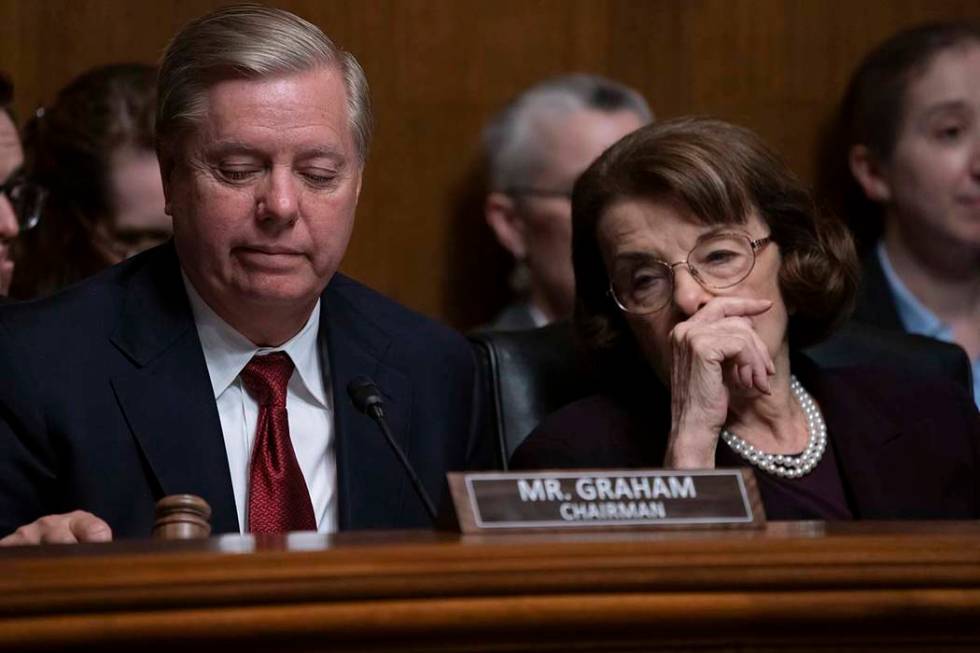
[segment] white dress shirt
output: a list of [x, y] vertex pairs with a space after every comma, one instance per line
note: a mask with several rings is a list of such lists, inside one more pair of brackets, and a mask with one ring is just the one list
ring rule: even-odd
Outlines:
[[333, 408], [329, 388], [325, 384], [317, 343], [320, 309], [319, 300], [304, 327], [291, 339], [278, 347], [258, 347], [219, 317], [200, 296], [185, 275], [184, 282], [213, 388], [223, 434], [240, 528], [243, 533], [247, 531], [247, 513], [250, 458], [254, 441], [259, 406], [244, 388], [239, 374], [253, 356], [282, 350], [290, 356], [295, 368], [287, 387], [287, 413], [291, 442], [308, 488], [318, 532], [335, 532], [337, 528], [336, 463], [333, 447]]

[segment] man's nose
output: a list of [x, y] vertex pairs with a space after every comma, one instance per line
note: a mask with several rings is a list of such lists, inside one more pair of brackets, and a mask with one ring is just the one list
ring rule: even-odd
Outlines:
[[298, 216], [298, 193], [297, 182], [291, 171], [287, 169], [273, 168], [267, 176], [264, 184], [260, 186], [260, 193], [258, 199], [258, 220], [263, 221], [270, 221], [292, 223]]
[[687, 317], [692, 316], [712, 298], [712, 294], [700, 284], [686, 263], [673, 266], [673, 290], [672, 301], [675, 307]]

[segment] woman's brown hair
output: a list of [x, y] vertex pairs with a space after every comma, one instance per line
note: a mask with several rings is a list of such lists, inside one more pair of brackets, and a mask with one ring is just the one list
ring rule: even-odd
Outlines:
[[59, 92], [54, 104], [45, 111], [40, 111], [25, 129], [25, 167], [29, 178], [47, 188], [48, 196], [41, 221], [37, 228], [24, 234], [19, 243], [17, 269], [10, 295], [19, 298], [31, 298], [46, 294], [91, 275], [116, 262], [97, 243], [99, 236], [97, 229], [113, 221], [115, 210], [112, 203], [110, 170], [113, 153], [123, 145], [153, 151], [155, 138], [156, 68], [143, 64], [115, 64], [92, 69], [75, 79]]

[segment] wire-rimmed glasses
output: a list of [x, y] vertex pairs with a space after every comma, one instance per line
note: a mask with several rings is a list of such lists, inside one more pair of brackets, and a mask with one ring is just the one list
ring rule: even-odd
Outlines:
[[699, 242], [688, 254], [684, 261], [668, 263], [647, 254], [636, 254], [618, 258], [610, 277], [609, 293], [622, 311], [637, 314], [646, 314], [660, 310], [670, 303], [674, 287], [674, 267], [685, 265], [694, 279], [703, 287], [710, 290], [720, 290], [733, 287], [748, 277], [754, 267], [757, 252], [772, 240], [771, 235], [755, 240], [746, 234], [737, 232], [724, 232], [710, 235]]

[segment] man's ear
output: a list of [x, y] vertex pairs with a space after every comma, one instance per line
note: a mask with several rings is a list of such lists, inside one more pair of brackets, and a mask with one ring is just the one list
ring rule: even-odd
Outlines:
[[160, 170], [162, 186], [165, 202], [165, 213], [172, 217], [171, 202], [170, 180], [173, 169], [173, 159], [168, 148], [164, 147], [159, 141], [156, 144], [156, 152]]
[[848, 158], [848, 163], [852, 174], [862, 188], [865, 194], [870, 200], [881, 203], [889, 202], [892, 196], [890, 184], [878, 159], [866, 146], [858, 144], [851, 147]]
[[526, 255], [525, 225], [515, 201], [512, 197], [500, 192], [492, 192], [485, 198], [484, 209], [486, 222], [494, 232], [500, 244], [512, 254], [516, 260], [523, 260]]

